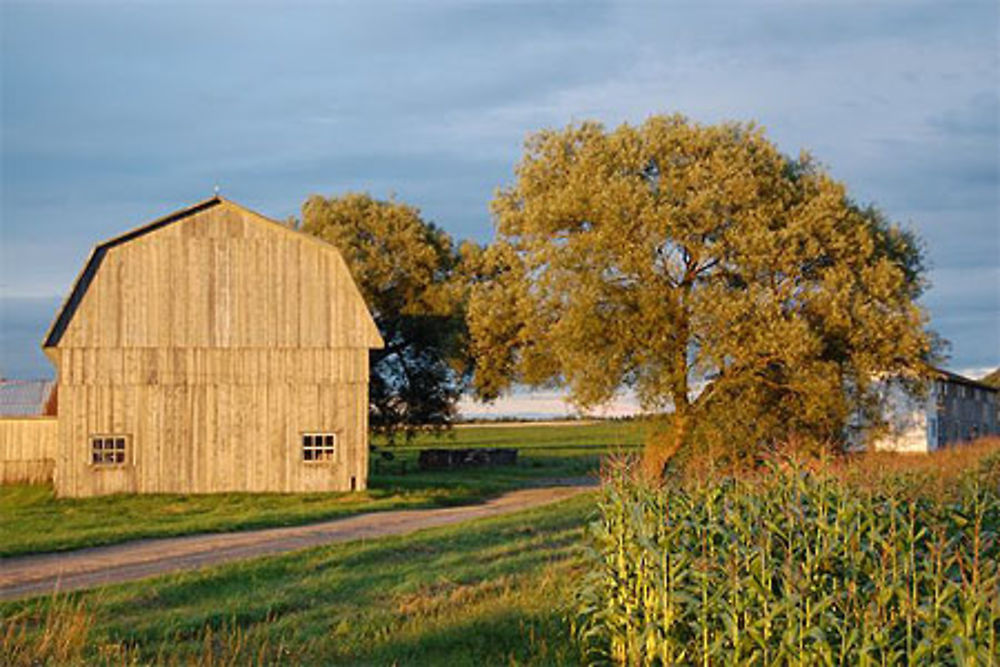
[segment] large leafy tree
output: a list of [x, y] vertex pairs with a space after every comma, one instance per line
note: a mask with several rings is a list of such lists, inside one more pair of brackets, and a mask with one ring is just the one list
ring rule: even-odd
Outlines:
[[448, 427], [455, 415], [455, 406], [468, 375], [465, 350], [464, 290], [455, 273], [461, 256], [447, 233], [421, 218], [418, 209], [399, 202], [377, 200], [366, 194], [348, 194], [332, 198], [313, 196], [303, 206], [302, 230], [328, 241], [340, 249], [374, 317], [385, 344], [384, 349], [371, 351], [370, 424], [374, 431], [384, 433], [392, 440], [400, 431], [410, 438], [419, 428]]
[[754, 453], [758, 445], [789, 439], [839, 443], [850, 414], [872, 414], [872, 378], [884, 373], [917, 377], [931, 347], [924, 316], [914, 301], [923, 287], [922, 251], [914, 237], [886, 220], [877, 210], [853, 205], [844, 188], [805, 154], [794, 160], [781, 154], [757, 126], [746, 124], [699, 125], [679, 116], [656, 116], [637, 126], [623, 125], [612, 131], [592, 122], [530, 136], [513, 185], [498, 192], [493, 204], [498, 236], [486, 254], [469, 305], [470, 334], [477, 365], [476, 384], [481, 397], [493, 398], [514, 382], [565, 384], [581, 406], [601, 405], [623, 388], [634, 389], [645, 409], [672, 414], [672, 435], [664, 446], [676, 452], [695, 442], [737, 457]]
[[979, 380], [983, 383], [993, 387], [1000, 388], [1000, 368], [998, 368], [988, 374]]

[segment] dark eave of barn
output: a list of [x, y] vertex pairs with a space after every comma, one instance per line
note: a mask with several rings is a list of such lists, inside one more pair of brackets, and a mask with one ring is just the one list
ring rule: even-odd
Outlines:
[[994, 394], [1000, 391], [995, 387], [940, 368], [933, 369], [937, 379], [957, 384], [962, 384], [967, 386], [984, 390]]
[[108, 250], [182, 219], [220, 204], [223, 200], [218, 195], [189, 207], [178, 211], [101, 243], [94, 247], [84, 268], [77, 278], [69, 295], [64, 302], [48, 332], [42, 347], [49, 348], [57, 346], [95, 276]]

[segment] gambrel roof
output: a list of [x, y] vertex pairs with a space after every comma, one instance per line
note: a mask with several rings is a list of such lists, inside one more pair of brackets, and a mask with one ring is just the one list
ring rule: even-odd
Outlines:
[[[357, 288], [346, 269], [346, 265], [338, 249], [325, 241], [295, 230], [217, 195], [211, 198], [158, 219], [96, 245], [49, 329], [42, 345], [43, 349], [58, 347], [66, 334], [110, 253], [115, 249], [181, 222], [193, 219], [199, 215], [217, 207], [228, 207], [241, 213], [250, 224], [263, 226], [270, 232], [282, 234], [321, 249], [322, 253], [332, 255], [334, 265], [343, 268], [342, 273], [350, 283], [349, 289], [353, 301], [359, 302], [364, 312], [361, 339], [357, 341], [358, 345], [373, 348], [382, 347], [382, 340]], [[314, 279], [321, 280], [324, 276], [318, 275]]]

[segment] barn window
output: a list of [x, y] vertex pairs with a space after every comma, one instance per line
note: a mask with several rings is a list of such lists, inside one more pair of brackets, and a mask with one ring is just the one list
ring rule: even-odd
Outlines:
[[336, 443], [336, 434], [332, 433], [304, 433], [302, 436], [302, 453], [303, 461], [310, 462], [314, 462], [333, 461], [335, 457]]
[[90, 437], [90, 461], [93, 466], [119, 466], [127, 463], [128, 437], [123, 435], [100, 435]]

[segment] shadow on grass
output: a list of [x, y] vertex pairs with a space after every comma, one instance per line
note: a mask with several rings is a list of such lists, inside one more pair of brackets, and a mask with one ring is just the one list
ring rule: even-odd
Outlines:
[[370, 650], [338, 657], [344, 664], [399, 665], [447, 665], [451, 666], [516, 664], [523, 665], [582, 665], [584, 660], [572, 638], [569, 624], [560, 613], [553, 611], [536, 613], [520, 611], [499, 611], [494, 613], [481, 614], [465, 621], [414, 631], [404, 631], [375, 644]]
[[[536, 608], [549, 609], [556, 601], [538, 592], [549, 570], [567, 571], [578, 554], [581, 529], [593, 511], [593, 498], [579, 497], [552, 506], [458, 526], [433, 529], [414, 535], [320, 547], [156, 579], [119, 585], [77, 595], [97, 616], [95, 643], [134, 647], [146, 659], [152, 659], [174, 644], [177, 652], [191, 651], [208, 631], [234, 631], [269, 637], [313, 650], [315, 641], [323, 645], [339, 625], [350, 627], [349, 637], [341, 637], [344, 650], [365, 650], [391, 640], [420, 644], [421, 626], [412, 627], [412, 600], [433, 633], [452, 633], [446, 626], [466, 619], [469, 604], [479, 605], [483, 614]], [[517, 648], [519, 633], [553, 627], [554, 619], [501, 616], [502, 645]], [[2, 614], [45, 604], [45, 599], [0, 605]], [[476, 621], [475, 632], [484, 632], [489, 623]]]

